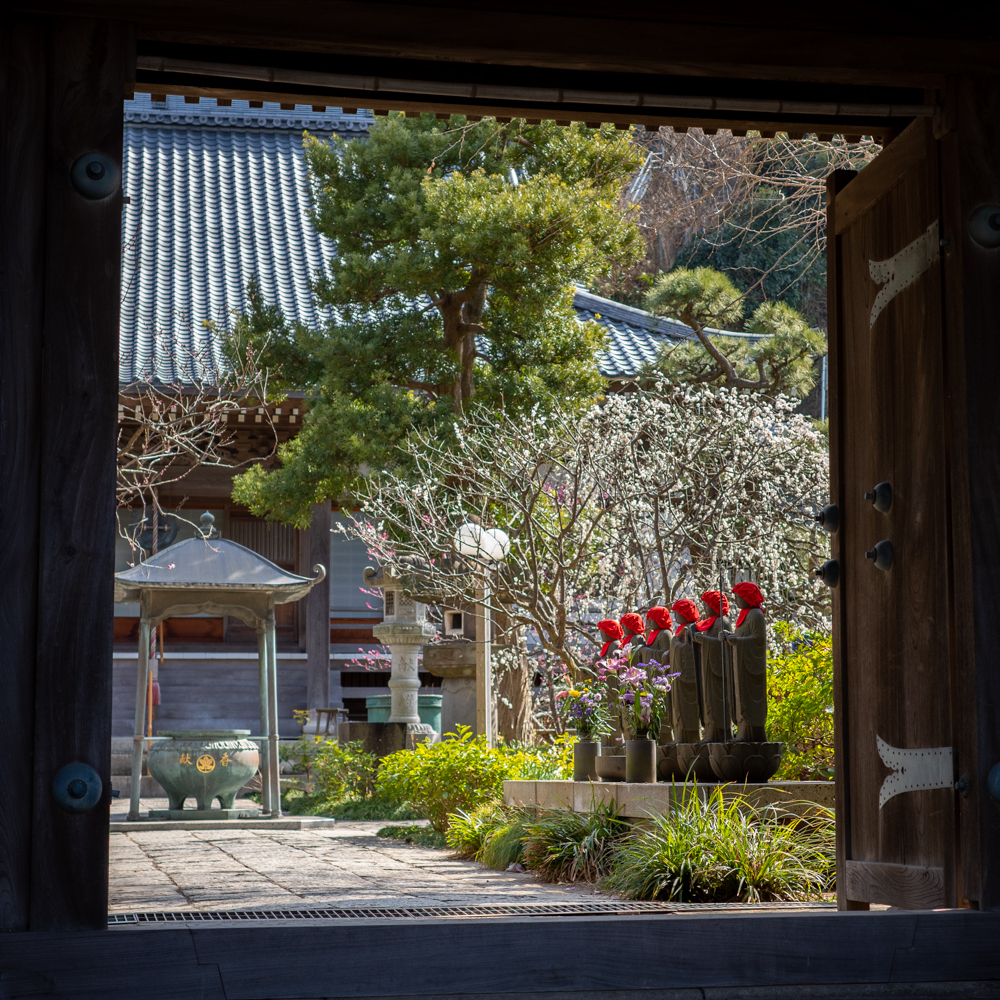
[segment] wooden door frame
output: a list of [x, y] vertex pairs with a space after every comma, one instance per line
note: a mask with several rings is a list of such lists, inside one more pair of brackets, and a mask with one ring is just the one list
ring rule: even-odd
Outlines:
[[[117, 324], [121, 192], [99, 203], [79, 201], [68, 180], [75, 157], [96, 149], [120, 161], [123, 94], [135, 85], [135, 19], [144, 42], [206, 40], [223, 51], [253, 45], [331, 55], [351, 46], [372, 71], [400, 56], [478, 73], [489, 60], [519, 79], [534, 72], [522, 52], [528, 40], [541, 64], [613, 76], [641, 68], [644, 84], [660, 73], [687, 72], [771, 82], [796, 94], [800, 84], [939, 86], [945, 72], [995, 71], [995, 43], [986, 32], [982, 38], [920, 36], [881, 22], [867, 34], [860, 20], [845, 34], [808, 23], [757, 28], [752, 43], [735, 5], [713, 13], [717, 26], [637, 21], [579, 8], [471, 11], [482, 31], [475, 44], [455, 13], [411, 4], [382, 4], [379, 39], [369, 37], [374, 5], [339, 0], [308, 12], [292, 3], [282, 9], [281, 44], [271, 10], [250, 4], [236, 32], [230, 12], [218, 6], [153, 0], [144, 6], [103, 0], [15, 0], [1, 22], [8, 69], [3, 78], [3, 262], [25, 261], [2, 275], [0, 339], [6, 383], [4, 465], [5, 515], [16, 514], [4, 534], [7, 577], [0, 603], [10, 613], [0, 672], [8, 698], [0, 699], [0, 780], [8, 801], [31, 802], [30, 810], [0, 810], [0, 896], [4, 929], [39, 931], [31, 940], [80, 947], [72, 933], [46, 939], [44, 931], [103, 927], [107, 896], [108, 749], [110, 745], [110, 689], [111, 637], [111, 574]], [[1000, 528], [991, 521], [991, 489], [1000, 478], [997, 443], [989, 438], [997, 392], [966, 342], [995, 323], [1000, 295], [991, 257], [969, 241], [964, 221], [982, 199], [1000, 201], [996, 121], [1000, 120], [995, 76], [981, 80], [950, 82], [945, 119], [949, 205], [960, 251], [952, 261], [954, 295], [945, 303], [957, 331], [949, 377], [956, 406], [951, 469], [954, 502], [967, 505], [955, 516], [958, 662], [969, 656], [958, 682], [969, 711], [971, 795], [961, 808], [968, 869], [979, 867], [981, 905], [1000, 907], [1000, 808], [985, 799], [985, 775], [1000, 755], [1000, 659], [988, 598], [1000, 590]], [[53, 803], [50, 784], [56, 769], [73, 760], [92, 761], [106, 783], [99, 808], [68, 819]], [[586, 112], [596, 120], [640, 120], [717, 127], [731, 120], [752, 127], [789, 128], [798, 120], [735, 113], [641, 114], [596, 103]], [[843, 926], [860, 943], [873, 927], [858, 914]], [[421, 105], [463, 111], [464, 104], [428, 97]], [[670, 43], [662, 53], [650, 55], [653, 38]], [[6, 936], [4, 962], [19, 960]], [[881, 127], [891, 132], [900, 119], [888, 114]], [[709, 940], [706, 920], [690, 921]], [[829, 117], [831, 132], [847, 119]], [[637, 25], [646, 44], [635, 48]], [[82, 10], [99, 20], [73, 19]]]

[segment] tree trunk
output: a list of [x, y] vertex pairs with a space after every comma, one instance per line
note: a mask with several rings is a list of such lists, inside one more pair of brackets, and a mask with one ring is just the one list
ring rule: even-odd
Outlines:
[[516, 653], [517, 662], [513, 669], [506, 671], [496, 686], [497, 698], [497, 732], [505, 741], [529, 742], [532, 731], [531, 702], [531, 688], [532, 672], [529, 667], [525, 650], [519, 648]]

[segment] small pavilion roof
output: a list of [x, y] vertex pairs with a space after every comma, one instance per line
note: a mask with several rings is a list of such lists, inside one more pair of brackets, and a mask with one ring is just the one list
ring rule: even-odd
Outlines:
[[325, 576], [325, 567], [315, 566], [318, 576], [312, 579], [288, 572], [246, 547], [227, 539], [195, 537], [170, 545], [139, 565], [115, 574], [115, 602], [125, 603], [139, 600], [141, 592], [157, 592], [172, 591], [210, 593], [221, 603], [227, 593], [271, 593], [275, 602], [281, 604], [299, 600]]

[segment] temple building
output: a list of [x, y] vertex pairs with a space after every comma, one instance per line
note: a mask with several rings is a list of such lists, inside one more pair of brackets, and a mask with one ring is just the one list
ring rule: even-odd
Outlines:
[[[280, 306], [288, 320], [317, 325], [323, 318], [310, 292], [310, 279], [334, 253], [329, 241], [315, 232], [308, 219], [307, 175], [301, 133], [363, 138], [373, 118], [370, 112], [300, 106], [293, 108], [235, 100], [221, 107], [216, 100], [137, 94], [124, 104], [124, 132], [120, 378], [123, 408], [128, 406], [128, 386], [151, 381], [182, 386], [225, 363], [207, 324], [226, 325], [234, 311], [244, 310], [248, 282], [255, 279], [265, 299]], [[300, 731], [292, 712], [306, 708], [307, 660], [326, 655], [321, 649], [308, 650], [308, 635], [322, 645], [328, 618], [331, 705], [343, 705], [354, 719], [365, 719], [365, 696], [387, 691], [388, 670], [370, 670], [364, 655], [378, 648], [371, 629], [382, 620], [381, 597], [362, 591], [362, 573], [369, 561], [364, 544], [333, 532], [328, 539], [328, 600], [282, 605], [277, 623], [280, 735], [296, 736]], [[258, 694], [255, 634], [236, 619], [202, 615], [169, 619], [163, 626], [164, 661], [158, 671], [159, 698], [154, 729], [254, 728]], [[192, 536], [201, 513], [210, 511], [222, 536], [242, 544], [288, 570], [311, 576], [309, 532], [257, 518], [231, 499], [231, 478], [236, 470], [203, 466], [158, 492], [162, 507], [183, 512], [182, 519], [165, 527], [159, 544]], [[655, 358], [665, 340], [691, 338], [692, 331], [683, 325], [580, 289], [573, 300], [581, 319], [598, 321], [609, 331], [608, 345], [597, 364], [610, 383], [628, 380]], [[234, 456], [241, 461], [258, 459], [299, 430], [306, 401], [294, 398], [262, 408], [250, 406], [231, 420]], [[114, 736], [132, 734], [138, 607], [115, 605]], [[136, 556], [119, 533], [115, 570], [126, 569]], [[142, 517], [141, 511], [120, 510], [122, 529]], [[422, 692], [441, 680], [421, 671]], [[333, 509], [332, 524], [343, 515]]]

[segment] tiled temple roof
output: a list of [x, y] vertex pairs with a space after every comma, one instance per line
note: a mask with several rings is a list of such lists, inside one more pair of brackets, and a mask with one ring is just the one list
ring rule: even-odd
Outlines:
[[[255, 276], [266, 301], [277, 303], [289, 320], [316, 326], [322, 318], [310, 290], [310, 279], [334, 253], [330, 242], [315, 232], [308, 219], [307, 171], [302, 146], [303, 129], [321, 135], [364, 136], [373, 117], [368, 111], [349, 115], [334, 107], [317, 113], [308, 105], [284, 111], [275, 103], [253, 110], [246, 101], [233, 101], [231, 107], [219, 107], [214, 99], [204, 98], [196, 105], [174, 96], [154, 104], [149, 95], [139, 94], [125, 103], [123, 249], [120, 380], [124, 385], [135, 381], [188, 382], [209, 375], [223, 363], [205, 322], [227, 323], [231, 310], [244, 310], [247, 284]], [[688, 327], [579, 289], [573, 301], [582, 318], [600, 321], [609, 331], [609, 348], [599, 356], [599, 371], [609, 379], [631, 377], [657, 354], [664, 340], [692, 336]]]

